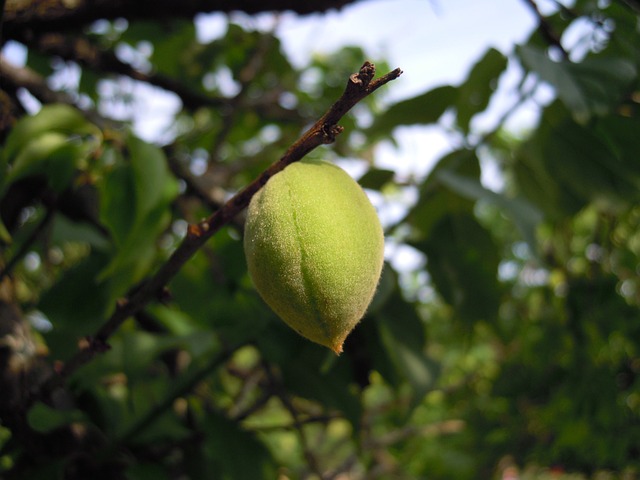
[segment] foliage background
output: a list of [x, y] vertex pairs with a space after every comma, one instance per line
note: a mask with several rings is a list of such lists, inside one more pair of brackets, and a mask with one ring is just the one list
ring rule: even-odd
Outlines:
[[[294, 67], [274, 33], [254, 30], [230, 17], [225, 35], [206, 43], [198, 41], [189, 2], [168, 18], [162, 1], [145, 15], [114, 2], [90, 16], [83, 9], [58, 11], [9, 1], [5, 7], [3, 36], [28, 47], [28, 64], [19, 67], [1, 59], [0, 246], [0, 477], [5, 478], [381, 478], [499, 478], [519, 471], [520, 478], [636, 478], [640, 451], [640, 337], [639, 78], [639, 5], [632, 0], [603, 2], [575, 0], [542, 15], [529, 0], [540, 27], [508, 51], [486, 50], [459, 84], [443, 85], [392, 105], [384, 102], [384, 90], [368, 98], [340, 123], [346, 128], [335, 144], [309, 154], [360, 166], [359, 180], [381, 211], [399, 207], [403, 213], [384, 223], [391, 262], [398, 248], [410, 249], [417, 261], [408, 272], [387, 265], [372, 307], [338, 356], [291, 333], [261, 302], [247, 275], [241, 244], [242, 218], [234, 219], [184, 266], [157, 300], [126, 322], [109, 341], [110, 348], [80, 369], [45, 402], [25, 403], [50, 375], [75, 353], [84, 336], [95, 333], [119, 302], [165, 262], [190, 224], [211, 213], [276, 159], [340, 95], [348, 78], [368, 56], [357, 44]], [[393, 140], [399, 126], [434, 124], [447, 128], [454, 146], [425, 177], [404, 176], [376, 165], [376, 145]], [[156, 145], [137, 137], [126, 124], [137, 104], [124, 78], [172, 91], [183, 105]], [[516, 102], [493, 132], [480, 132], [474, 122], [497, 95], [507, 67], [517, 70]], [[505, 131], [504, 122], [530, 101], [540, 107], [537, 123], [528, 131]], [[80, 66], [80, 81], [66, 90], [53, 90], [47, 80], [70, 64]], [[502, 187], [489, 190], [480, 179], [486, 166], [498, 167]], [[37, 113], [24, 111], [35, 99], [43, 106]], [[264, 10], [284, 8], [280, 2], [262, 2]], [[382, 59], [374, 59], [380, 73], [389, 70]], [[580, 26], [579, 42], [565, 40]], [[320, 11], [336, 3], [311, 2]], [[552, 99], [539, 95], [551, 86]]]

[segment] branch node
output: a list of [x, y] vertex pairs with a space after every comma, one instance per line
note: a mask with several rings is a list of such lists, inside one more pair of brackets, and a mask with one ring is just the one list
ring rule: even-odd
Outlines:
[[105, 339], [99, 337], [89, 336], [84, 336], [79, 342], [79, 349], [82, 351], [87, 351], [91, 353], [103, 353], [111, 349], [111, 346], [107, 343]]
[[360, 69], [358, 73], [350, 74], [349, 80], [351, 83], [357, 85], [365, 91], [375, 75], [375, 65], [367, 61], [366, 61]]
[[336, 137], [344, 131], [344, 127], [337, 125], [323, 125], [322, 130], [323, 143], [328, 144], [335, 142]]
[[187, 236], [193, 238], [197, 238], [201, 237], [206, 229], [201, 226], [203, 225], [199, 224], [189, 224], [187, 228]]

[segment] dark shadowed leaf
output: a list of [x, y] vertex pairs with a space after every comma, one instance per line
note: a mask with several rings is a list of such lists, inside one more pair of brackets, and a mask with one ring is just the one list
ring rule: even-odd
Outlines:
[[[425, 394], [431, 390], [434, 386], [439, 374], [439, 365], [427, 356], [426, 349], [425, 326], [419, 317], [414, 306], [403, 299], [399, 291], [395, 291], [391, 298], [387, 301], [383, 309], [374, 315], [375, 321], [384, 350], [384, 355], [388, 357], [390, 363], [393, 367], [394, 371], [390, 378], [385, 378], [391, 385], [395, 384], [397, 378], [401, 378], [411, 386], [413, 395], [411, 406], [414, 407], [421, 402]], [[384, 375], [384, 370], [379, 373]]]
[[459, 150], [448, 154], [440, 160], [421, 187], [419, 200], [413, 209], [409, 212], [408, 219], [411, 225], [415, 230], [415, 235], [420, 238], [429, 237], [432, 227], [444, 216], [453, 212], [471, 212], [475, 202], [445, 187], [438, 179], [438, 171], [443, 170], [450, 170], [472, 179], [480, 179], [480, 165], [474, 151], [468, 150]]
[[447, 303], [455, 307], [457, 316], [462, 320], [469, 323], [481, 320], [492, 322], [496, 319], [500, 302], [501, 290], [497, 280], [498, 265], [500, 258], [495, 244], [490, 234], [482, 227], [471, 213], [457, 213], [442, 217], [436, 224], [427, 239], [414, 245], [427, 255], [427, 268], [438, 291]]
[[86, 416], [82, 411], [74, 409], [72, 410], [59, 410], [38, 401], [34, 406], [30, 408], [27, 414], [27, 419], [31, 428], [41, 433], [46, 433], [63, 426], [78, 422], [82, 422], [86, 420]]
[[455, 105], [457, 112], [457, 123], [464, 132], [469, 132], [472, 117], [486, 109], [493, 94], [497, 88], [499, 78], [505, 70], [507, 66], [507, 59], [504, 55], [494, 48], [490, 48], [485, 54], [472, 68], [465, 82], [458, 87], [458, 91], [457, 100]]
[[394, 174], [395, 172], [391, 170], [371, 168], [361, 177], [358, 181], [362, 188], [376, 190], [380, 190], [384, 185], [393, 180]]
[[243, 429], [237, 423], [211, 411], [203, 423], [203, 428], [207, 434], [206, 447], [207, 455], [210, 461], [208, 478], [219, 478], [227, 480], [244, 479], [277, 478], [276, 471], [270, 454], [266, 447], [250, 432]]

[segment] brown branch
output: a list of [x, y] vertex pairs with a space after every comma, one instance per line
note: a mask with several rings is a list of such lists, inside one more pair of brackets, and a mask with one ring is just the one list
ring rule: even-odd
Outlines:
[[15, 89], [22, 87], [29, 91], [34, 97], [44, 104], [61, 103], [71, 105], [79, 109], [85, 116], [90, 121], [103, 129], [113, 127], [113, 123], [101, 116], [94, 110], [89, 110], [80, 108], [74, 98], [65, 92], [59, 92], [50, 88], [45, 79], [33, 70], [27, 67], [17, 67], [8, 62], [4, 57], [0, 56], [0, 88], [4, 83], [9, 84]]
[[538, 21], [538, 30], [546, 42], [552, 46], [557, 48], [565, 59], [568, 58], [568, 54], [561, 42], [559, 37], [547, 20], [541, 13], [535, 0], [524, 0], [524, 3], [532, 10]]
[[229, 101], [225, 99], [208, 96], [195, 91], [187, 87], [179, 81], [156, 72], [146, 73], [119, 59], [113, 51], [99, 47], [85, 37], [75, 37], [67, 36], [57, 33], [49, 33], [34, 35], [24, 31], [16, 39], [30, 48], [43, 54], [57, 56], [64, 60], [73, 61], [96, 72], [126, 76], [138, 81], [144, 82], [174, 93], [179, 97], [185, 108], [192, 110], [203, 106], [224, 107]]
[[[115, 53], [111, 50], [100, 47], [85, 37], [78, 37], [68, 36], [57, 33], [34, 34], [27, 31], [19, 33], [16, 39], [28, 47], [45, 55], [52, 55], [67, 61], [73, 61], [81, 66], [106, 75], [122, 75], [137, 81], [149, 84], [175, 94], [180, 100], [185, 109], [192, 111], [202, 107], [214, 107], [224, 111], [236, 106], [238, 100], [212, 96], [198, 91], [173, 78], [154, 71], [148, 72], [141, 71], [130, 64], [119, 59]], [[241, 105], [257, 110], [265, 117], [298, 120], [299, 115], [294, 111], [281, 107], [274, 99], [274, 94], [269, 94]]]
[[396, 69], [374, 80], [375, 66], [366, 61], [358, 73], [351, 75], [343, 94], [317, 122], [303, 134], [301, 138], [292, 145], [280, 159], [265, 170], [260, 176], [225, 203], [222, 207], [200, 223], [189, 225], [186, 236], [168, 260], [157, 272], [154, 276], [128, 297], [120, 300], [111, 316], [93, 337], [87, 338], [80, 350], [40, 388], [32, 393], [32, 399], [46, 397], [80, 367], [89, 362], [96, 355], [109, 349], [107, 340], [115, 333], [125, 320], [140, 310], [159, 294], [167, 283], [174, 277], [185, 263], [217, 232], [243, 210], [247, 207], [254, 194], [263, 187], [271, 177], [292, 163], [298, 161], [311, 151], [321, 145], [332, 143], [342, 130], [337, 124], [340, 120], [353, 106], [385, 84], [399, 77], [402, 73], [401, 69]]
[[88, 25], [99, 19], [112, 20], [122, 18], [129, 20], [162, 20], [191, 19], [199, 13], [242, 11], [251, 14], [263, 12], [292, 11], [301, 14], [320, 12], [342, 7], [357, 0], [309, 0], [302, 2], [298, 0], [246, 0], [239, 2], [232, 0], [182, 0], [178, 3], [174, 0], [75, 0], [70, 8], [69, 0], [33, 0], [29, 2], [17, 2], [6, 9], [4, 26], [5, 38], [12, 39], [28, 30], [38, 32], [67, 31]]

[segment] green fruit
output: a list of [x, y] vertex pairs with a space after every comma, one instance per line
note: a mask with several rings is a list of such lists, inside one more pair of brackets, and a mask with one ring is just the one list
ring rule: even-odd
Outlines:
[[292, 164], [271, 178], [253, 198], [249, 206], [245, 229], [244, 245], [249, 272], [258, 291], [267, 304], [291, 327], [306, 338], [340, 353], [345, 339], [364, 314], [374, 295], [383, 266], [384, 236], [376, 211], [362, 189], [345, 171], [333, 164], [323, 161], [303, 160]]

